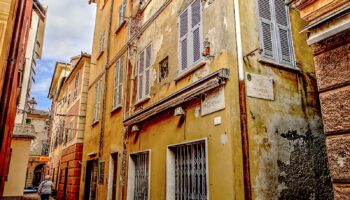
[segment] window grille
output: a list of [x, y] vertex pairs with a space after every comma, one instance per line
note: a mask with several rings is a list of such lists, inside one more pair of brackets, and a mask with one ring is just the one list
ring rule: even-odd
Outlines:
[[100, 162], [99, 175], [99, 184], [102, 184], [103, 186], [104, 182], [104, 176], [105, 166], [105, 162]]
[[140, 153], [132, 156], [133, 161], [135, 165], [135, 173], [134, 190], [134, 196], [133, 200], [148, 200], [148, 196], [149, 178], [149, 153], [147, 152], [143, 152], [145, 153]]
[[206, 168], [207, 170], [206, 162], [206, 158], [205, 141], [202, 142], [194, 143], [178, 146], [173, 149], [175, 156], [175, 199], [178, 200], [186, 199], [201, 200], [207, 200], [207, 179]]

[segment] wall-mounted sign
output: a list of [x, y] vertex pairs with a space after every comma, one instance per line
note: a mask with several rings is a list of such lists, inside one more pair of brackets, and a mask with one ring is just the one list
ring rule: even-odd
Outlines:
[[203, 116], [219, 111], [224, 109], [225, 107], [224, 88], [222, 87], [215, 89], [205, 94], [204, 95], [202, 99], [201, 108], [201, 115]]
[[257, 98], [269, 100], [274, 100], [273, 80], [273, 79], [260, 75], [250, 73], [246, 73], [246, 82], [247, 96]]

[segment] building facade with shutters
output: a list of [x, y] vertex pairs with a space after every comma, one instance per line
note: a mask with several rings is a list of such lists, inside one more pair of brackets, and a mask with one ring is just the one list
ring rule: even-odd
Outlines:
[[88, 106], [84, 141], [82, 178], [80, 186], [80, 199], [284, 199], [332, 199], [333, 195], [326, 154], [325, 138], [318, 99], [312, 52], [305, 41], [307, 33], [299, 34], [305, 24], [298, 16], [297, 12], [289, 9], [284, 0], [256, 0], [252, 1], [226, 0], [186, 0], [182, 1], [166, 0], [96, 0], [89, 3], [96, 3], [96, 22], [92, 55], [92, 66], [88, 96]]
[[96, 21], [92, 48], [91, 67], [91, 71], [89, 81], [86, 123], [84, 141], [82, 170], [82, 177], [80, 185], [80, 199], [119, 199], [117, 195], [122, 189], [119, 180], [121, 171], [122, 163], [123, 142], [124, 132], [123, 122], [125, 110], [124, 101], [127, 99], [124, 93], [126, 80], [125, 77], [127, 73], [126, 68], [128, 61], [128, 28], [127, 30], [129, 7], [131, 2], [126, 0], [111, 0], [107, 1], [91, 1], [96, 8]]
[[57, 190], [57, 199], [79, 199], [79, 190], [81, 171], [81, 165], [86, 114], [87, 100], [87, 89], [89, 84], [90, 62], [91, 56], [85, 53], [81, 54], [72, 58], [70, 64], [58, 63], [57, 62], [48, 97], [52, 99], [52, 114], [51, 137], [50, 160], [49, 164], [50, 168], [49, 174], [53, 177], [53, 181]]
[[350, 121], [349, 116], [350, 108], [349, 104], [350, 84], [350, 69], [349, 65], [350, 57], [350, 1], [342, 0], [331, 1], [327, 0], [323, 1], [319, 0], [313, 1], [307, 0], [305, 1], [291, 1], [291, 7], [299, 11], [300, 17], [308, 23], [303, 30], [309, 32], [309, 37], [305, 38], [308, 44], [312, 47], [314, 58], [316, 75], [324, 125], [324, 130], [327, 137], [326, 141], [330, 170], [334, 189], [335, 199], [347, 199], [350, 195], [350, 176], [349, 169], [350, 155], [349, 146], [350, 138], [348, 133], [350, 132]]

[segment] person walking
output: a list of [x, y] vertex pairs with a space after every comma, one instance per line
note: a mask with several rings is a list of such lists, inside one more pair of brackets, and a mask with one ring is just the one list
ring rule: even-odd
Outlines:
[[48, 175], [46, 175], [44, 181], [41, 182], [38, 189], [38, 193], [41, 197], [41, 200], [49, 200], [49, 198], [52, 193], [54, 189], [54, 185], [52, 181], [50, 181], [50, 176]]

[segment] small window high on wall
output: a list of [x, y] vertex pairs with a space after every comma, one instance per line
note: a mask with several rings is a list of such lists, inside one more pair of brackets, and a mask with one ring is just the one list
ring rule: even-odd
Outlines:
[[258, 10], [260, 33], [260, 43], [263, 57], [277, 64], [288, 65], [286, 66], [294, 67], [294, 61], [290, 23], [288, 5], [286, 7], [285, 0], [258, 0]]

